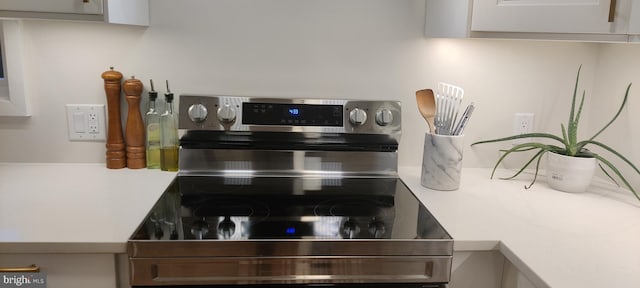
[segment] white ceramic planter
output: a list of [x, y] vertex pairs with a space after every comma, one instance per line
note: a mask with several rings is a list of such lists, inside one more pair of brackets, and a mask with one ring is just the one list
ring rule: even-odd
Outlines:
[[594, 175], [597, 165], [597, 160], [594, 158], [572, 157], [550, 152], [545, 155], [547, 155], [547, 171], [546, 169], [547, 182], [551, 188], [562, 191], [569, 192], [584, 192], [590, 184]]

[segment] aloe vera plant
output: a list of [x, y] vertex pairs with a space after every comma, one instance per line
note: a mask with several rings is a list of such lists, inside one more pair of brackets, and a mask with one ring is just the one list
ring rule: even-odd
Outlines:
[[609, 122], [601, 129], [591, 137], [586, 140], [578, 140], [577, 131], [580, 118], [584, 102], [585, 94], [584, 90], [578, 107], [576, 111], [576, 104], [581, 65], [577, 74], [575, 87], [573, 93], [571, 109], [567, 126], [561, 124], [562, 137], [547, 133], [528, 133], [507, 137], [476, 142], [470, 145], [473, 146], [479, 144], [499, 142], [523, 138], [536, 138], [551, 139], [553, 143], [560, 142], [557, 145], [538, 142], [530, 142], [517, 145], [507, 150], [501, 150], [505, 153], [499, 158], [494, 167], [491, 176], [492, 179], [498, 166], [509, 154], [517, 152], [538, 151], [525, 164], [522, 168], [517, 171], [514, 175], [502, 179], [512, 179], [518, 176], [536, 160], [535, 173], [532, 182], [524, 188], [528, 189], [535, 183], [538, 173], [541, 160], [543, 155], [548, 152], [556, 153], [574, 157], [591, 157], [596, 158], [599, 162], [599, 167], [609, 179], [618, 184], [608, 170], [614, 173], [635, 196], [640, 201], [640, 196], [615, 165], [603, 156], [592, 152], [585, 148], [588, 145], [596, 146], [601, 148], [622, 160], [633, 169], [636, 173], [640, 174], [640, 170], [630, 161], [625, 157], [609, 146], [595, 140], [594, 139], [604, 131], [618, 118], [626, 104], [631, 86], [631, 83], [627, 86], [623, 101], [617, 112]]

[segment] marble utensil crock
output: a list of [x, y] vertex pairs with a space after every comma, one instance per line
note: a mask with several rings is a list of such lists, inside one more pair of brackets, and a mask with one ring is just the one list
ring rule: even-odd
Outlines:
[[422, 166], [421, 183], [424, 187], [436, 190], [442, 190], [446, 191], [459, 189], [463, 155], [463, 147], [464, 139], [463, 135], [455, 136], [426, 133], [425, 135]]

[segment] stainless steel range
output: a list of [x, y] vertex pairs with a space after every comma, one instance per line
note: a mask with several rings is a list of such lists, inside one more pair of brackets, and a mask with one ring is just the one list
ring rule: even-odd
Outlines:
[[166, 287], [267, 286], [272, 287], [337, 286], [365, 286], [444, 287], [450, 278], [453, 242], [450, 236], [397, 176], [397, 151], [401, 130], [401, 108], [397, 101], [365, 101], [251, 98], [246, 97], [181, 95], [180, 99], [179, 127], [182, 132], [178, 175], [149, 213], [127, 244], [132, 287]]

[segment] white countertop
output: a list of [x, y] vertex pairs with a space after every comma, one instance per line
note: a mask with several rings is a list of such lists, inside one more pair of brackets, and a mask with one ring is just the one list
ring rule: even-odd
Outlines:
[[[589, 192], [573, 194], [548, 189], [542, 178], [528, 191], [523, 188], [528, 180], [489, 180], [490, 169], [463, 169], [461, 189], [454, 191], [434, 191], [420, 186], [420, 167], [401, 167], [400, 176], [455, 239], [455, 251], [499, 250], [534, 283], [542, 287], [638, 287], [640, 280], [640, 202], [628, 192], [603, 184], [594, 185]], [[144, 169], [106, 169], [103, 164], [30, 164], [0, 163], [0, 253], [125, 253], [127, 240], [174, 177], [176, 173]]]
[[[529, 183], [530, 175], [525, 175], [522, 180], [489, 180], [491, 169], [463, 169], [460, 189], [456, 191], [435, 191], [420, 186], [420, 167], [404, 167], [400, 169], [400, 176], [410, 188], [455, 239], [454, 251], [498, 249], [535, 284], [540, 287], [640, 287], [640, 202], [631, 193], [597, 180], [586, 193], [565, 193], [548, 188], [542, 176], [531, 189], [525, 190], [524, 186]], [[498, 171], [497, 176], [510, 176], [511, 171]]]
[[104, 164], [40, 164], [0, 163], [0, 253], [58, 253], [73, 252], [96, 253], [126, 253], [126, 241], [141, 222], [146, 214], [175, 176], [175, 172], [144, 169], [107, 169]]

